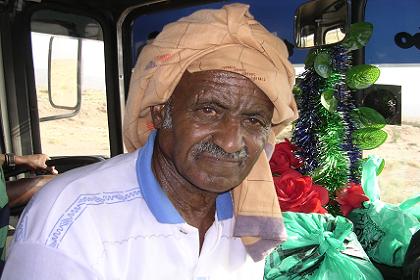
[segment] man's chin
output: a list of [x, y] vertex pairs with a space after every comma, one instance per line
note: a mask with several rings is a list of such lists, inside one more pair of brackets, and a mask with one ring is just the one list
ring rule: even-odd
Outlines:
[[237, 178], [233, 180], [227, 180], [226, 177], [210, 177], [205, 180], [198, 180], [200, 181], [194, 184], [194, 185], [201, 190], [213, 193], [223, 193], [229, 191], [233, 189], [242, 183], [244, 179], [240, 180], [242, 179]]

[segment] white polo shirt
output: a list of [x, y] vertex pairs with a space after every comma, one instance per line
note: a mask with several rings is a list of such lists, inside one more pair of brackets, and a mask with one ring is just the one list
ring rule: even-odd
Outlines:
[[230, 193], [225, 193], [218, 196], [216, 204], [217, 211], [215, 221], [206, 233], [201, 252], [199, 250], [199, 235], [197, 229], [187, 224], [173, 206], [159, 185], [151, 170], [151, 162], [155, 133], [152, 133], [145, 147], [133, 153], [118, 156], [104, 162], [77, 169], [66, 173], [54, 180], [38, 193], [25, 210], [18, 225], [7, 261], [2, 279], [73, 280], [96, 279], [131, 279], [135, 280], [170, 279], [182, 280], [186, 279], [203, 280], [263, 279], [264, 260], [255, 264], [246, 252], [241, 240], [232, 236], [234, 220]]

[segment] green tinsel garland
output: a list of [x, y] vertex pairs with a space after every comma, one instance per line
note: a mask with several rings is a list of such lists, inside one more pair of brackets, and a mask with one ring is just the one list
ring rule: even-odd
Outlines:
[[[337, 189], [346, 185], [348, 179], [349, 169], [349, 160], [341, 146], [344, 136], [344, 127], [341, 116], [336, 112], [330, 112], [322, 105], [318, 107], [318, 111], [321, 121], [315, 131], [319, 142], [319, 150], [317, 160], [319, 166], [312, 175], [316, 183], [322, 185], [327, 188], [330, 193], [334, 194]], [[341, 74], [335, 71], [326, 80], [325, 86], [320, 92], [332, 91], [336, 92], [336, 86], [342, 78]]]

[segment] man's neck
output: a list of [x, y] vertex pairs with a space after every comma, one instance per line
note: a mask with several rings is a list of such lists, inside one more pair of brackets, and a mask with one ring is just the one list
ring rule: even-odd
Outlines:
[[214, 217], [216, 208], [215, 206], [216, 202], [217, 194], [202, 190], [193, 185], [180, 175], [174, 165], [162, 152], [156, 142], [154, 146], [152, 161], [152, 169], [160, 185], [174, 206], [187, 223], [197, 228], [205, 233], [214, 221]]

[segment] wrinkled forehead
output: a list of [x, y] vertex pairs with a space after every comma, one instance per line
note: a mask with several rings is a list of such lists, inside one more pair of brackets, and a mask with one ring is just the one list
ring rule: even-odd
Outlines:
[[186, 72], [175, 89], [169, 102], [174, 105], [179, 109], [195, 108], [195, 106], [213, 105], [234, 112], [258, 112], [271, 118], [274, 110], [274, 105], [264, 92], [248, 78], [237, 73], [221, 70], [208, 70], [192, 73]]
[[249, 79], [246, 77], [237, 73], [230, 71], [216, 69], [214, 70], [206, 70], [195, 72], [191, 72], [187, 70], [184, 73], [181, 79], [186, 79], [211, 80], [223, 82], [226, 82], [226, 80], [233, 79], [240, 80], [244, 80], [248, 81]]
[[177, 88], [188, 88], [189, 91], [194, 93], [208, 91], [229, 93], [233, 95], [236, 94], [240, 94], [245, 91], [254, 93], [256, 95], [261, 95], [265, 99], [269, 100], [265, 93], [250, 79], [240, 74], [234, 72], [222, 70], [208, 70], [191, 73], [187, 70], [185, 71], [176, 88], [174, 94], [177, 92]]

